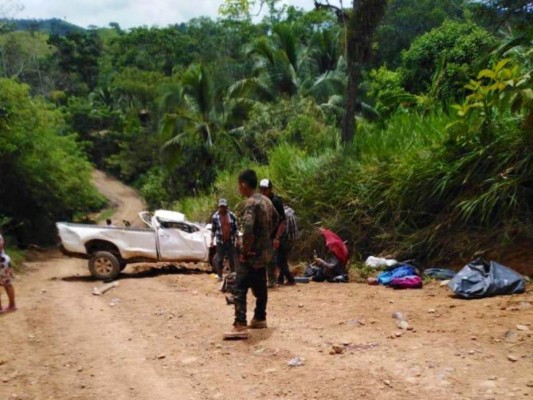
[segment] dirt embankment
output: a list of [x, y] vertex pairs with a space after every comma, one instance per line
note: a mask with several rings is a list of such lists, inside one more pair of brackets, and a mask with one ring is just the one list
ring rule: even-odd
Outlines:
[[100, 193], [108, 199], [111, 207], [114, 211], [111, 218], [114, 224], [121, 226], [124, 220], [131, 222], [135, 226], [142, 226], [138, 216], [138, 212], [145, 210], [145, 204], [134, 189], [125, 185], [101, 171], [94, 170], [92, 176], [93, 183]]
[[[221, 334], [231, 327], [233, 309], [225, 305], [217, 283], [202, 270], [172, 267], [158, 268], [148, 265], [128, 266], [117, 287], [100, 297], [92, 296], [92, 287], [101, 284], [90, 278], [85, 261], [50, 255], [47, 259], [29, 263], [30, 271], [16, 281], [20, 311], [0, 317], [0, 399], [81, 399], [85, 400], [116, 399], [164, 400], [187, 399], [306, 399], [447, 400], [532, 399], [533, 390], [533, 293], [472, 301], [451, 299], [448, 289], [433, 283], [421, 290], [399, 291], [356, 284], [303, 284], [269, 292], [268, 329], [252, 332], [250, 340], [242, 342], [223, 342]], [[142, 209], [142, 202], [118, 182], [104, 177], [101, 188], [103, 192], [116, 185], [108, 196], [118, 203], [117, 217], [128, 219]], [[400, 330], [391, 315], [398, 310], [407, 316], [410, 330]], [[297, 356], [305, 360], [302, 366], [291, 367], [286, 363]], [[338, 354], [330, 354], [334, 344]]]

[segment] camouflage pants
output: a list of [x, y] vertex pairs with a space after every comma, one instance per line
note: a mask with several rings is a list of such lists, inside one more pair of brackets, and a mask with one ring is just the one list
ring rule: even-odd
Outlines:
[[266, 309], [268, 297], [266, 270], [264, 267], [259, 269], [253, 268], [248, 264], [241, 264], [237, 269], [237, 273], [236, 284], [233, 290], [235, 310], [235, 320], [234, 325], [247, 325], [247, 297], [248, 289], [250, 289], [256, 298], [256, 306], [254, 312], [254, 319], [260, 321], [266, 320]]

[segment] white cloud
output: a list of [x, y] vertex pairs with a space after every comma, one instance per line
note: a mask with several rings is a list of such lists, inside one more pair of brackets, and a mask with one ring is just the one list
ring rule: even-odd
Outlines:
[[[155, 25], [162, 26], [175, 23], [185, 22], [196, 17], [204, 16], [216, 18], [218, 14], [218, 9], [223, 0], [17, 0], [25, 9], [15, 17], [19, 18], [35, 18], [39, 19], [52, 18], [59, 18], [83, 27], [90, 25], [106, 26], [111, 22], [117, 22], [124, 28], [144, 25], [151, 26]], [[313, 8], [313, 0], [284, 0], [285, 3], [308, 9]]]

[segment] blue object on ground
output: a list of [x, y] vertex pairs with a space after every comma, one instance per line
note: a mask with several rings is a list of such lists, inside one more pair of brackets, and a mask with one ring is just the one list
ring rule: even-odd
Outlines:
[[482, 259], [478, 259], [469, 263], [449, 282], [448, 286], [457, 296], [468, 299], [481, 298], [498, 295], [516, 294], [525, 292], [525, 280], [520, 274], [504, 266], [493, 261], [488, 262]]
[[439, 280], [445, 280], [452, 279], [456, 274], [453, 270], [441, 268], [429, 268], [425, 270], [423, 274], [432, 278]]
[[397, 266], [392, 270], [384, 272], [378, 275], [378, 283], [385, 285], [390, 285], [393, 279], [402, 277], [409, 276], [417, 275], [416, 269], [412, 266], [408, 264], [397, 264]]

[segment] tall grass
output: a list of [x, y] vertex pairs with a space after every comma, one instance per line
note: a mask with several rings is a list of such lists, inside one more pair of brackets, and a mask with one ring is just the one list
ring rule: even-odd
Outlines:
[[[363, 124], [352, 146], [346, 149], [326, 149], [319, 155], [310, 155], [294, 146], [280, 144], [269, 156], [269, 165], [256, 166], [260, 178], [267, 177], [273, 180], [276, 190], [296, 211], [304, 231], [302, 254], [308, 254], [319, 238], [312, 232], [315, 226], [326, 226], [336, 231], [348, 241], [353, 253], [361, 257], [377, 254], [441, 261], [461, 257], [470, 257], [488, 243], [499, 243], [507, 236], [533, 235], [533, 132], [523, 130], [519, 124], [503, 116], [498, 126], [492, 127], [490, 135], [481, 140], [477, 137], [458, 137], [450, 135], [445, 128], [453, 119], [443, 112], [430, 115], [402, 114], [394, 116], [386, 126]], [[223, 172], [218, 178], [212, 193], [203, 197], [185, 200], [176, 205], [193, 218], [206, 219], [215, 208], [217, 197], [225, 197], [238, 210], [243, 201], [238, 197], [236, 183], [237, 172]]]

